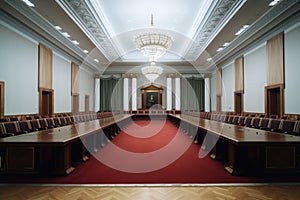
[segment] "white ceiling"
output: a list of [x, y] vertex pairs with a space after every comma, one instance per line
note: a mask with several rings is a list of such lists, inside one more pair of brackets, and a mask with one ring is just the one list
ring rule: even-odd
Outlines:
[[[244, 39], [249, 41], [244, 34], [236, 37], [235, 33], [245, 24], [249, 24], [251, 28], [264, 14], [271, 13], [271, 8], [267, 5], [273, 0], [42, 0], [30, 0], [35, 4], [35, 8], [27, 8], [22, 1], [16, 1], [4, 0], [3, 6], [10, 5], [16, 9], [11, 15], [12, 9], [7, 13], [29, 25], [27, 19], [33, 21], [32, 30], [37, 31], [36, 27], [40, 27], [53, 38], [57, 39], [56, 45], [66, 44], [80, 59], [88, 60], [89, 66], [95, 73], [105, 70], [115, 73], [121, 73], [139, 64], [147, 62], [146, 58], [135, 48], [133, 41], [135, 36], [146, 31], [150, 26], [150, 18], [153, 13], [155, 28], [172, 36], [174, 41], [170, 49], [159, 61], [173, 66], [181, 73], [189, 73], [195, 69], [209, 72], [211, 64], [207, 59], [211, 57], [213, 61], [225, 59], [227, 54], [227, 49], [234, 50]], [[231, 44], [222, 52], [217, 52], [218, 48], [226, 42]], [[66, 31], [72, 36], [66, 39], [58, 35]], [[76, 46], [67, 40], [77, 40], [80, 44]], [[57, 25], [61, 26], [62, 30], [58, 31], [53, 28]], [[282, 0], [280, 4], [287, 5], [288, 0]], [[81, 52], [85, 49], [89, 51], [88, 56]], [[267, 24], [273, 19], [268, 16], [268, 21], [262, 21]], [[101, 62], [94, 62], [94, 58], [98, 59]], [[254, 28], [251, 33], [257, 32]], [[264, 24], [259, 28], [263, 29]]]

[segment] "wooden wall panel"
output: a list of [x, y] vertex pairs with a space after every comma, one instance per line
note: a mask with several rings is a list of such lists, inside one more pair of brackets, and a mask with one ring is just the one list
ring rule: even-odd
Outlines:
[[71, 65], [71, 91], [72, 95], [78, 95], [79, 93], [79, 66], [77, 64], [73, 63]]
[[243, 94], [244, 88], [244, 58], [243, 56], [241, 57], [237, 59], [236, 59], [234, 64], [235, 66], [235, 91], [242, 91]]
[[281, 33], [267, 41], [266, 50], [267, 48], [267, 85], [284, 84], [284, 35], [285, 34]]
[[53, 67], [53, 55], [52, 50], [48, 48], [41, 44], [39, 44], [39, 54], [38, 67], [39, 71], [38, 82], [39, 83], [38, 86], [39, 88], [52, 89], [52, 85]]

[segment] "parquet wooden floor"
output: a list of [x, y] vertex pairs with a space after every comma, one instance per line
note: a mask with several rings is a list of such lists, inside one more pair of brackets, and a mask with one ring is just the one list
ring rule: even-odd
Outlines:
[[214, 199], [220, 200], [222, 199], [231, 200], [235, 199], [250, 200], [254, 199], [265, 200], [296, 200], [300, 200], [300, 186], [261, 186], [258, 185], [254, 186], [204, 186], [180, 187], [176, 186], [148, 187], [140, 186], [136, 187], [130, 186], [115, 187], [83, 186], [9, 186], [0, 186], [0, 199], [3, 200], [44, 200], [48, 199], [63, 200], [88, 200], [92, 199], [111, 200], [195, 200], [203, 199], [207, 200]]

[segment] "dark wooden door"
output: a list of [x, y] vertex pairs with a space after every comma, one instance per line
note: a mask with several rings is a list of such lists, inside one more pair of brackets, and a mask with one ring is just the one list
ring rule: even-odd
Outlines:
[[268, 92], [267, 96], [268, 100], [267, 99], [268, 113], [266, 113], [270, 116], [271, 115], [275, 115], [279, 116], [280, 114], [280, 88], [274, 88], [272, 89], [268, 89], [267, 94]]
[[72, 95], [72, 112], [74, 113], [78, 113], [79, 111], [79, 95]]

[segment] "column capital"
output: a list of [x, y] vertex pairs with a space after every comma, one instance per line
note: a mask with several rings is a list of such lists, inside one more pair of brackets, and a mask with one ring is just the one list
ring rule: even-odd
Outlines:
[[127, 74], [122, 74], [122, 78], [137, 78], [138, 75], [136, 74], [131, 73]]
[[177, 73], [170, 73], [165, 75], [167, 76], [165, 77], [170, 78], [181, 78], [181, 74]]

